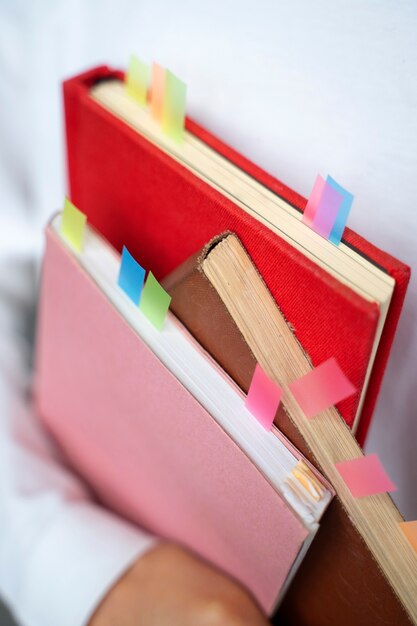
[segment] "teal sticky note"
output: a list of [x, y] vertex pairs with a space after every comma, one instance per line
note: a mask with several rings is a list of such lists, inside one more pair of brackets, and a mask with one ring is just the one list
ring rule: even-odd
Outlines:
[[349, 213], [352, 205], [354, 196], [335, 181], [331, 176], [327, 176], [326, 182], [329, 185], [342, 196], [342, 201], [332, 229], [328, 238], [333, 244], [338, 245], [340, 244]]
[[170, 305], [171, 297], [162, 287], [151, 272], [149, 272], [142, 294], [140, 302], [140, 309], [148, 319], [158, 330], [162, 329], [166, 315]]
[[118, 284], [121, 288], [136, 305], [138, 305], [141, 297], [145, 276], [145, 271], [129, 252], [125, 245], [123, 248], [119, 273]]

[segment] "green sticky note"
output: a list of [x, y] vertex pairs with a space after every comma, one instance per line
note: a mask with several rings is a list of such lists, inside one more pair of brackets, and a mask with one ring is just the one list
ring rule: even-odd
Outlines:
[[176, 141], [180, 142], [183, 138], [185, 120], [186, 96], [186, 84], [168, 70], [166, 70], [162, 111], [162, 131]]
[[144, 63], [133, 54], [130, 58], [128, 70], [125, 82], [127, 95], [141, 105], [146, 105], [147, 99], [147, 94], [150, 77], [150, 71], [149, 66]]
[[151, 271], [149, 272], [142, 293], [140, 301], [140, 309], [146, 316], [149, 320], [158, 330], [162, 329], [166, 315], [170, 305], [171, 297], [163, 288], [155, 278]]
[[62, 215], [60, 231], [61, 234], [65, 239], [76, 251], [80, 252], [83, 246], [86, 221], [87, 219], [85, 214], [78, 209], [66, 198]]

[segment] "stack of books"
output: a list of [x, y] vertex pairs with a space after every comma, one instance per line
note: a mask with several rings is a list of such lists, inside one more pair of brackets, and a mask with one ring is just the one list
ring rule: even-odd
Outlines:
[[[188, 119], [181, 137], [168, 135], [147, 105], [132, 98], [121, 73], [102, 66], [65, 82], [64, 90], [71, 202], [48, 224], [38, 327], [36, 393], [39, 416], [64, 450], [70, 463], [87, 480], [103, 503], [121, 515], [163, 537], [181, 543], [240, 581], [277, 623], [312, 626], [316, 624], [409, 624], [417, 621], [417, 555], [401, 526], [402, 518], [388, 494], [389, 480], [373, 463], [373, 484], [369, 484], [371, 461], [360, 449], [368, 429], [409, 280], [409, 268], [346, 228], [339, 246], [326, 239], [301, 221], [307, 201]], [[323, 374], [326, 363], [338, 364], [328, 404], [319, 398], [316, 412], [310, 414], [294, 387]], [[271, 414], [269, 427], [259, 419], [258, 409]], [[349, 393], [336, 395], [342, 379], [348, 382]], [[255, 389], [259, 370], [269, 386]]]

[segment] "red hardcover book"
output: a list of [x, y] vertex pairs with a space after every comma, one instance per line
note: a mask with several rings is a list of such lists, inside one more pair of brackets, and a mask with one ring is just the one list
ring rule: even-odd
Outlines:
[[[143, 266], [151, 269], [160, 280], [220, 232], [227, 230], [235, 232], [245, 246], [287, 319], [291, 323], [300, 342], [316, 366], [333, 355], [359, 392], [337, 406], [347, 423], [353, 426], [373, 347], [380, 313], [378, 304], [365, 298], [306, 256], [284, 238], [243, 210], [236, 202], [143, 136], [131, 125], [92, 97], [91, 88], [100, 82], [115, 79], [123, 80], [123, 73], [100, 66], [65, 82], [64, 89], [70, 198], [87, 216], [89, 221], [120, 251], [124, 244]], [[392, 297], [364, 397], [356, 434], [362, 444], [369, 426], [409, 280], [409, 268], [347, 228], [342, 242], [396, 280]], [[301, 213], [305, 209], [305, 199], [243, 157], [188, 118], [185, 126], [192, 135]]]

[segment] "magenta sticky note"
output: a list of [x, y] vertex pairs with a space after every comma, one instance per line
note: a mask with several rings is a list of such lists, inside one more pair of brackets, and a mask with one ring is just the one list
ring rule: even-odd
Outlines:
[[328, 239], [336, 221], [339, 211], [343, 201], [343, 195], [328, 183], [325, 183], [317, 209], [313, 220], [311, 226], [317, 233]]
[[352, 383], [347, 378], [339, 366], [335, 358], [331, 358], [321, 364], [306, 375], [293, 382], [289, 388], [303, 412], [309, 418], [313, 417], [330, 406], [334, 405], [355, 393], [356, 389]]
[[371, 454], [366, 456], [351, 460], [337, 463], [336, 467], [352, 494], [356, 498], [360, 498], [380, 493], [395, 491], [396, 487], [384, 470], [379, 458], [376, 454]]
[[324, 178], [320, 175], [318, 175], [312, 190], [303, 214], [302, 222], [309, 226], [311, 226], [316, 214], [320, 201], [323, 191], [326, 185]]
[[254, 373], [248, 393], [245, 402], [246, 407], [258, 420], [268, 431], [271, 427], [279, 405], [282, 392], [281, 388], [273, 381], [268, 377], [259, 364], [257, 364]]

